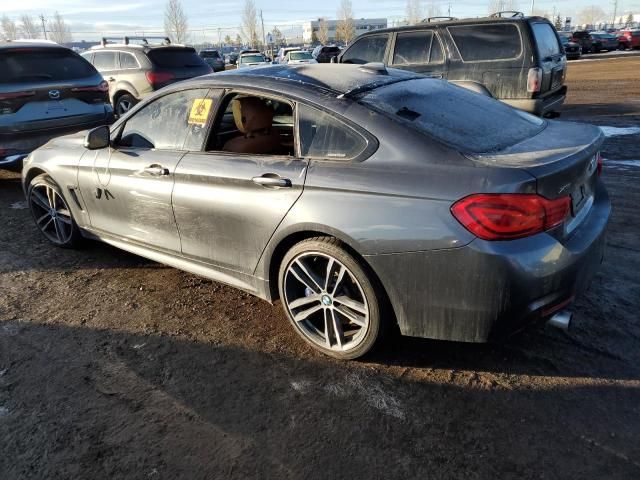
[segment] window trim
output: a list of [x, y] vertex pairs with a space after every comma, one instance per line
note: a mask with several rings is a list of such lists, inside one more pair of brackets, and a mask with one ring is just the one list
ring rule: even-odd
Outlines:
[[[166, 148], [156, 148], [156, 147], [148, 149], [139, 147], [133, 147], [120, 145], [119, 142], [129, 120], [137, 115], [141, 110], [158, 101], [172, 94], [178, 94], [195, 90], [207, 90], [203, 98], [208, 98], [213, 88], [203, 86], [195, 87], [170, 91], [158, 96], [147, 102], [139, 104], [140, 108], [136, 108], [132, 115], [123, 120], [122, 122], [118, 121], [113, 124], [111, 129], [112, 133], [110, 141], [113, 149], [117, 150], [128, 149], [150, 151], [175, 152], [197, 152], [197, 150], [189, 150], [184, 148], [186, 141], [186, 135], [181, 147], [182, 148], [174, 148], [170, 149]], [[205, 143], [204, 140], [200, 148], [204, 148]], [[211, 119], [207, 122], [211, 125]]]
[[[389, 65], [396, 67], [429, 66], [441, 66], [445, 64], [447, 60], [446, 52], [440, 36], [435, 28], [429, 29], [421, 29], [402, 31], [396, 32], [393, 43], [393, 47], [389, 53]], [[430, 62], [424, 63], [415, 62], [413, 63], [393, 63], [394, 59], [398, 37], [403, 34], [421, 33], [422, 32], [432, 32], [432, 37], [438, 41], [440, 45], [442, 54], [442, 61], [435, 63]], [[433, 40], [432, 42], [432, 46], [429, 52], [429, 60], [433, 49]]]
[[[510, 61], [519, 59], [523, 56], [525, 48], [524, 47], [524, 39], [522, 30], [516, 22], [496, 22], [492, 23], [472, 24], [447, 26], [446, 29], [462, 63], [492, 63]], [[482, 26], [492, 26], [494, 25], [511, 25], [517, 29], [520, 40], [520, 50], [517, 56], [505, 58], [486, 60], [464, 60], [463, 56], [460, 51], [457, 43], [450, 29], [469, 27]]]

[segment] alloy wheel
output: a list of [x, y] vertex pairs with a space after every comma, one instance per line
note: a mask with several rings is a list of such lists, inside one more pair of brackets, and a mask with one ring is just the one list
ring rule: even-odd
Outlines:
[[65, 244], [70, 241], [73, 234], [73, 222], [69, 208], [62, 196], [53, 188], [45, 183], [32, 186], [29, 199], [34, 216], [38, 227], [47, 238], [51, 241], [58, 244]]
[[128, 112], [131, 108], [132, 108], [133, 104], [132, 102], [126, 99], [120, 99], [117, 104], [116, 111], [117, 114], [121, 116]]
[[306, 338], [323, 348], [339, 352], [344, 352], [356, 348], [363, 342], [370, 324], [370, 309], [362, 287], [353, 273], [340, 261], [324, 253], [316, 252], [306, 252], [295, 256], [289, 264], [284, 277], [284, 302], [296, 325]]

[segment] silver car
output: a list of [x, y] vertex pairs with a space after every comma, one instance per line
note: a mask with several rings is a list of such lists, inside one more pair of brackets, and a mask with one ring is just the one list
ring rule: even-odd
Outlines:
[[313, 347], [336, 358], [349, 359], [364, 355], [395, 327], [404, 335], [481, 343], [542, 319], [567, 327], [571, 302], [587, 287], [602, 258], [611, 202], [600, 178], [602, 133], [595, 127], [540, 119], [447, 82], [377, 65], [333, 65], [271, 66], [209, 75], [168, 87], [145, 100], [112, 126], [57, 139], [28, 158], [23, 171], [23, 184], [36, 225], [48, 240], [62, 247], [74, 247], [83, 238], [98, 239], [133, 253], [243, 289], [269, 301], [280, 299], [294, 329]]

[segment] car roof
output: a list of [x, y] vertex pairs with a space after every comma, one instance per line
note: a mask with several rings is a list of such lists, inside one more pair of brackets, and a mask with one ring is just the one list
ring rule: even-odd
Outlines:
[[53, 42], [35, 41], [19, 41], [4, 41], [0, 42], [0, 49], [5, 49], [34, 48], [43, 49], [47, 48], [54, 49], [61, 49], [70, 50], [68, 48]]
[[423, 76], [412, 72], [396, 69], [386, 68], [381, 64], [354, 65], [350, 64], [303, 64], [293, 66], [271, 65], [250, 70], [230, 70], [200, 77], [196, 80], [209, 80], [213, 83], [236, 83], [240, 85], [254, 85], [258, 84], [262, 87], [275, 90], [281, 90], [284, 82], [288, 82], [299, 87], [306, 87], [331, 91], [336, 95], [344, 95], [357, 91], [371, 89], [404, 80], [426, 78]]
[[536, 16], [519, 16], [515, 17], [490, 17], [470, 18], [446, 20], [429, 22], [430, 21], [424, 21], [416, 24], [397, 27], [391, 27], [383, 29], [378, 29], [363, 33], [361, 36], [404, 31], [410, 31], [419, 30], [427, 28], [435, 28], [439, 26], [449, 27], [450, 26], [477, 25], [486, 24], [522, 22], [536, 21], [542, 21], [550, 23], [547, 18]]

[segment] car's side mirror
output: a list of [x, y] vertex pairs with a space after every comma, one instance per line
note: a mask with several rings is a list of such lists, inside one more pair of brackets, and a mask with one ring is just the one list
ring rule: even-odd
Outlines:
[[109, 126], [104, 125], [104, 126], [97, 127], [89, 131], [86, 136], [84, 142], [84, 147], [90, 150], [94, 150], [106, 148], [110, 145], [110, 131]]

